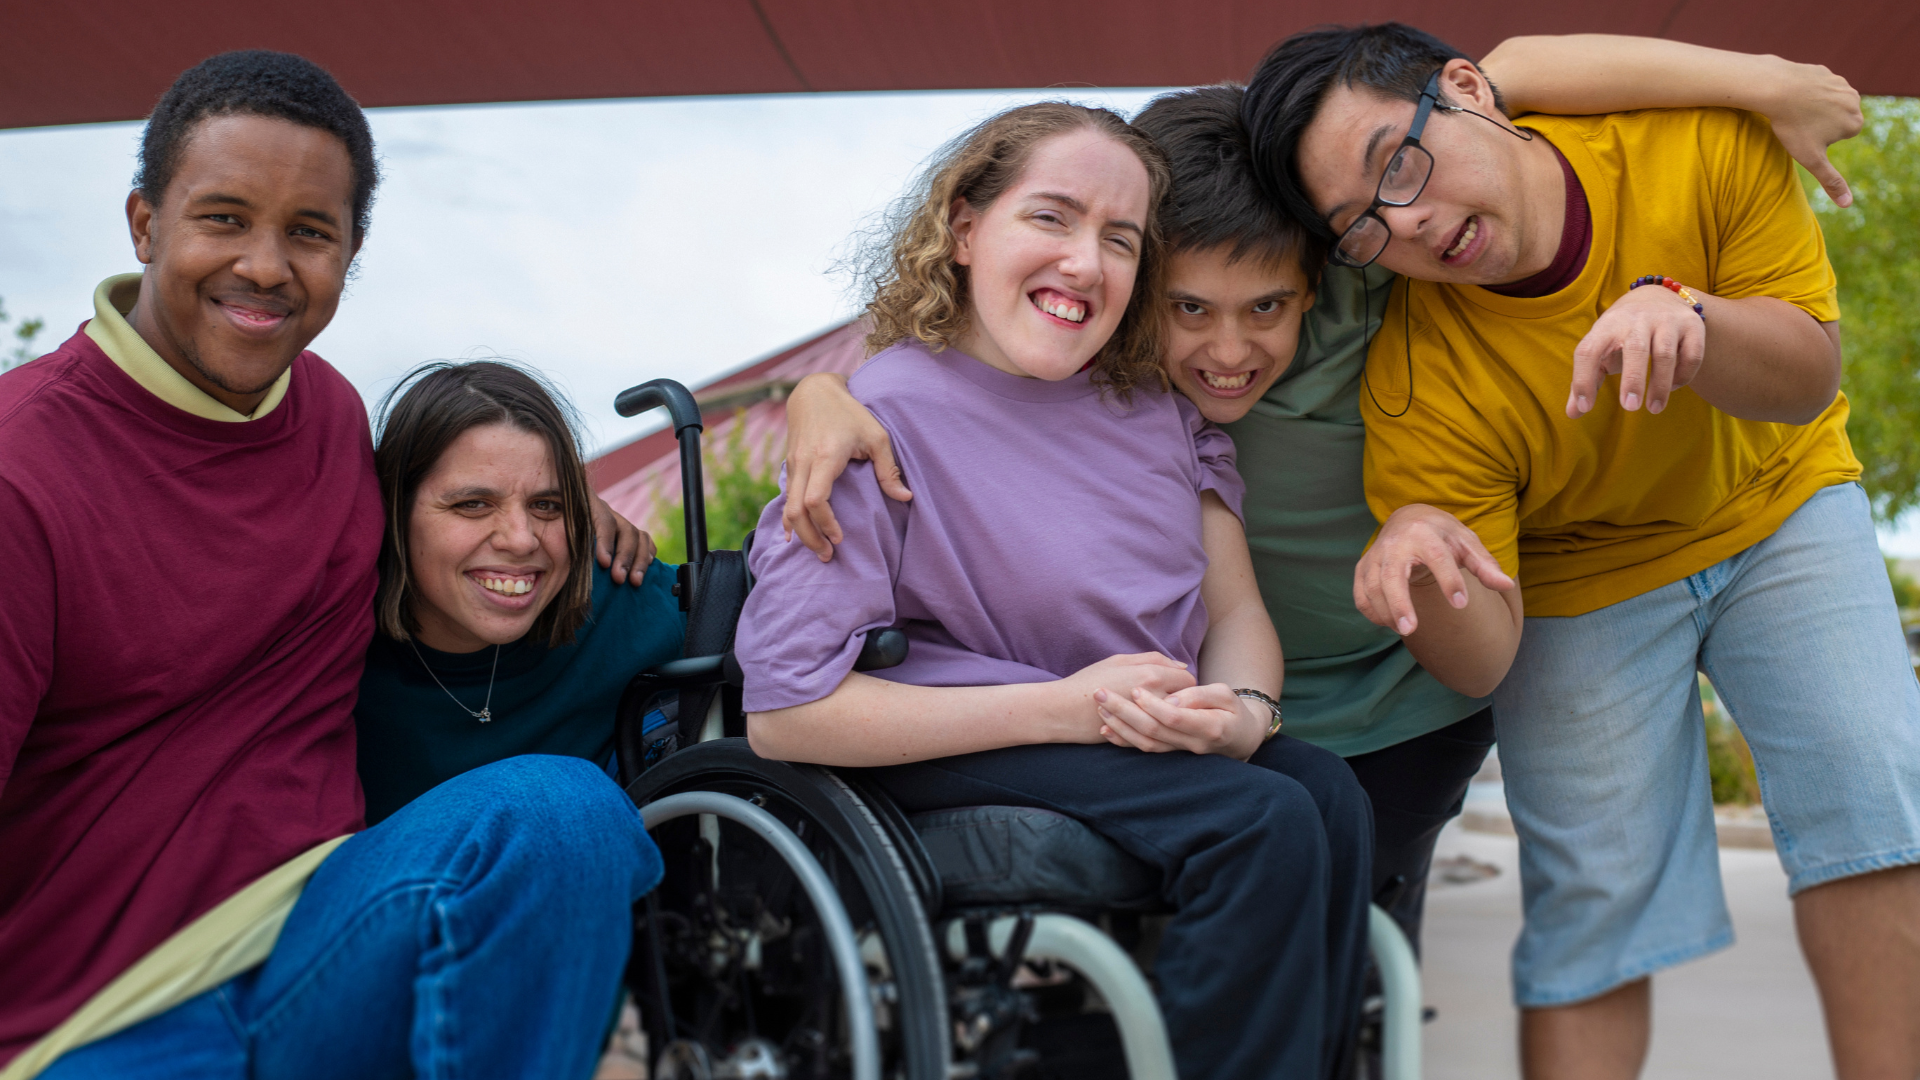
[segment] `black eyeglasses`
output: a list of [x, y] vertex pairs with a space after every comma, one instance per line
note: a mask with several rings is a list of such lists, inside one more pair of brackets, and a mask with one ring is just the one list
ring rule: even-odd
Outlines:
[[[1386, 166], [1371, 204], [1340, 236], [1329, 260], [1337, 264], [1358, 268], [1368, 266], [1377, 259], [1391, 239], [1391, 230], [1377, 212], [1381, 206], [1402, 207], [1410, 205], [1418, 199], [1431, 177], [1434, 160], [1430, 152], [1421, 145], [1420, 139], [1431, 113], [1436, 107], [1445, 112], [1479, 114], [1463, 107], [1439, 103], [1438, 96], [1442, 69], [1434, 72], [1421, 92], [1416, 113], [1407, 133]], [[1487, 116], [1481, 118], [1524, 140], [1531, 141], [1532, 135], [1510, 129]]]

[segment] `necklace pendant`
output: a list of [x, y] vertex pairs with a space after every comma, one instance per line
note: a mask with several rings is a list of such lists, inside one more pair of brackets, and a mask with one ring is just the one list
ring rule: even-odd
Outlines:
[[487, 723], [492, 719], [490, 709], [484, 708], [476, 715], [480, 723]]

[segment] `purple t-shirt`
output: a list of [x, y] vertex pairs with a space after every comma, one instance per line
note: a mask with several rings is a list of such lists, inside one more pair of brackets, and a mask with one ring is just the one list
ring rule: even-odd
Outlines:
[[852, 377], [848, 388], [885, 425], [914, 499], [902, 504], [884, 497], [868, 463], [855, 463], [836, 481], [831, 500], [845, 537], [829, 564], [780, 534], [784, 494], [763, 511], [750, 560], [756, 583], [743, 612], [734, 648], [746, 675], [744, 705], [749, 712], [785, 708], [825, 698], [846, 678], [870, 628], [903, 626], [911, 642], [908, 660], [878, 676], [921, 686], [979, 686], [1054, 680], [1113, 655], [1153, 651], [1193, 664], [1208, 626], [1200, 589], [1207, 563], [1202, 541], [1200, 492], [1213, 489], [1237, 515], [1243, 494], [1230, 440], [1180, 395], [1142, 388], [1126, 404], [1096, 387], [1085, 373], [1055, 382], [1013, 376], [951, 349], [937, 353], [911, 342], [884, 350]]

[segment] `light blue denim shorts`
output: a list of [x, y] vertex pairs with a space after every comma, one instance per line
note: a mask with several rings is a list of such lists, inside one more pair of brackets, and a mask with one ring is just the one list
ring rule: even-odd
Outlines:
[[1752, 748], [1767, 816], [1792, 893], [1853, 875], [1920, 862], [1920, 696], [1863, 489], [1850, 482], [1817, 492], [1768, 539], [1682, 581], [1577, 617], [1528, 617], [1512, 671], [1494, 695], [1494, 716], [1508, 805], [1520, 840], [1525, 924], [1512, 958], [1515, 1004], [1539, 1008], [1586, 1000], [1653, 972], [1727, 946], [1734, 938], [1721, 884], [1696, 670], [1706, 673]]

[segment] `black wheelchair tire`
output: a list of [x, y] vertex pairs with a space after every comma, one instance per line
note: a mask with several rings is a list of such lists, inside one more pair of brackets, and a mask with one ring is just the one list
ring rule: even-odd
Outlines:
[[811, 820], [839, 852], [864, 893], [886, 951], [899, 998], [896, 1010], [901, 1050], [894, 1074], [906, 1080], [947, 1080], [952, 1059], [945, 981], [921, 895], [928, 885], [910, 867], [911, 854], [902, 853], [882, 825], [879, 813], [847, 782], [826, 768], [765, 760], [754, 754], [744, 738], [726, 738], [688, 746], [661, 760], [628, 786], [627, 793], [637, 806], [682, 791], [713, 790], [744, 797], [777, 795]]

